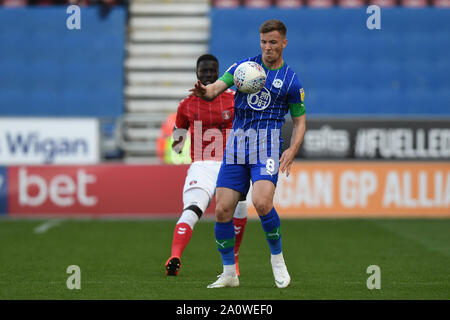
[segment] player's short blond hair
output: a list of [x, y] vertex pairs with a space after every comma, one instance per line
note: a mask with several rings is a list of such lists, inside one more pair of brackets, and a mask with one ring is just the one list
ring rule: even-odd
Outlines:
[[275, 19], [271, 19], [263, 23], [260, 28], [260, 33], [266, 33], [274, 31], [278, 31], [281, 35], [285, 37], [287, 33], [287, 29], [283, 22], [282, 22], [279, 20]]

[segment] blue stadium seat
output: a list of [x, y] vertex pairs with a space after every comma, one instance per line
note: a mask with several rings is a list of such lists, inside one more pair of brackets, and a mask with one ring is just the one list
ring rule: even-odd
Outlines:
[[66, 30], [66, 19], [68, 16], [65, 11], [66, 7], [62, 8], [52, 7], [48, 8], [37, 8], [34, 10], [26, 10], [21, 13], [21, 15], [27, 18], [23, 19], [23, 27], [28, 33], [51, 34], [59, 33], [62, 31]]
[[362, 34], [347, 33], [345, 34], [341, 34], [338, 41], [337, 48], [338, 53], [341, 58], [350, 59], [359, 59], [370, 60], [372, 57], [372, 48], [368, 38]]
[[371, 89], [379, 89], [381, 88], [386, 89], [395, 89], [400, 87], [402, 80], [402, 71], [399, 65], [398, 61], [392, 60], [376, 60], [367, 65], [367, 75], [371, 80]]
[[28, 81], [27, 75], [28, 69], [23, 60], [12, 59], [6, 60], [0, 60], [0, 91], [4, 89], [22, 89], [27, 85]]
[[371, 110], [371, 113], [384, 114], [382, 115], [396, 114], [402, 116], [402, 111], [405, 107], [402, 105], [401, 94], [400, 89], [390, 88], [377, 88], [372, 90], [368, 91], [369, 99], [368, 105], [368, 109]]
[[[364, 32], [365, 24], [365, 19], [362, 20], [360, 15], [354, 13], [358, 10], [346, 9], [342, 9], [340, 8], [336, 10], [329, 10], [329, 16], [321, 19], [321, 27], [325, 30], [330, 30], [329, 25], [335, 26], [336, 27], [331, 29], [342, 34], [351, 34], [360, 33]], [[307, 21], [304, 22], [307, 23]]]
[[60, 87], [64, 80], [62, 72], [60, 68], [59, 62], [54, 60], [40, 60], [34, 61], [28, 64], [27, 76], [28, 80], [26, 87], [31, 89], [36, 88], [44, 89], [45, 88], [54, 89], [52, 88]]
[[39, 86], [28, 89], [25, 96], [28, 114], [38, 114], [45, 110], [51, 114], [58, 114], [60, 111], [60, 100], [61, 91], [48, 84], [44, 86]]
[[100, 18], [96, 7], [89, 7], [82, 10], [82, 30], [69, 31], [65, 26], [66, 8], [62, 7], [45, 7], [10, 10], [0, 10], [0, 115], [38, 115], [119, 116], [123, 111], [123, 67], [125, 31], [125, 12], [123, 8], [114, 8], [107, 17]]
[[296, 41], [290, 41], [288, 44], [288, 51], [292, 52], [293, 51], [302, 59], [323, 58], [333, 59], [337, 54], [338, 37], [331, 32], [319, 32], [311, 32], [308, 36], [301, 39], [296, 39]]
[[[26, 104], [25, 94], [25, 90], [22, 88], [16, 87], [18, 88], [2, 88], [0, 91], [0, 114], [3, 116], [9, 116], [17, 114], [17, 110], [21, 111]], [[24, 115], [23, 112], [20, 114]]]
[[22, 50], [26, 51], [27, 55], [27, 59], [32, 60], [53, 60], [56, 62], [67, 58], [61, 50], [61, 37], [57, 34], [38, 34], [34, 33], [30, 34], [26, 41]]
[[382, 11], [382, 29], [389, 30], [400, 33], [414, 33], [421, 32], [432, 33], [438, 30], [442, 27], [441, 21], [445, 20], [446, 13], [442, 11], [440, 15], [438, 11], [431, 8], [425, 9], [409, 9], [387, 10]]
[[23, 35], [18, 35], [14, 33], [9, 34], [5, 33], [0, 33], [0, 62], [4, 62], [10, 59], [14, 59], [15, 60], [20, 59], [24, 59], [25, 55], [24, 44], [22, 40]]
[[402, 50], [405, 58], [426, 59], [431, 59], [435, 58], [438, 53], [437, 51], [439, 44], [435, 41], [436, 37], [432, 34], [427, 33], [423, 32], [417, 32], [415, 33], [406, 33], [402, 35], [401, 42]]
[[404, 55], [401, 42], [401, 37], [393, 32], [387, 33], [380, 32], [382, 33], [374, 33], [369, 35], [367, 45], [370, 46], [370, 50], [369, 55], [372, 60], [398, 60], [402, 59]]
[[450, 61], [447, 56], [444, 55], [435, 61], [434, 60], [433, 71], [433, 75], [434, 83], [436, 87], [436, 89], [440, 90], [446, 88], [450, 91]]
[[72, 115], [77, 116], [85, 115], [87, 116], [92, 114], [92, 110], [93, 106], [91, 102], [90, 95], [87, 95], [83, 89], [73, 88], [66, 88], [62, 93], [61, 102], [61, 106], [66, 112], [70, 112]]
[[330, 114], [334, 114], [339, 113], [339, 109], [340, 103], [338, 100], [338, 91], [336, 88], [320, 87], [312, 87], [310, 90], [306, 89], [305, 94], [305, 106], [308, 114], [324, 114], [322, 115]]
[[75, 34], [72, 36], [69, 35], [62, 38], [61, 44], [61, 50], [65, 55], [67, 60], [74, 61], [93, 61], [97, 60], [99, 55], [108, 55], [108, 50], [99, 51], [92, 48], [94, 42], [99, 41], [93, 37], [83, 34]]
[[435, 98], [435, 104], [430, 105], [431, 111], [435, 114], [442, 114], [442, 110], [449, 110], [450, 106], [450, 85], [449, 83], [446, 87], [442, 87], [437, 90], [436, 93]]
[[415, 89], [405, 91], [403, 98], [402, 96], [404, 102], [407, 113], [414, 114], [431, 113], [434, 106], [438, 105], [438, 98], [435, 90]]
[[73, 62], [73, 61], [66, 61], [61, 67], [65, 81], [67, 87], [73, 88], [79, 90], [83, 89], [84, 90], [89, 90], [89, 88], [93, 88], [98, 81], [92, 75], [93, 71], [90, 67], [94, 68], [90, 64], [77, 62]]
[[403, 79], [406, 89], [410, 90], [417, 89], [431, 89], [437, 87], [439, 84], [435, 76], [436, 71], [433, 67], [433, 61], [426, 59], [408, 59], [404, 61], [403, 66], [404, 73], [403, 74], [404, 78]]
[[448, 53], [450, 49], [450, 38], [449, 36], [450, 30], [445, 31], [441, 30], [439, 31], [434, 33], [433, 36], [436, 45], [436, 49], [443, 52], [447, 52]]
[[82, 29], [71, 31], [66, 28], [66, 7], [42, 7], [7, 10], [0, 9], [0, 115], [30, 115], [55, 116], [59, 115], [98, 116], [119, 116], [123, 111], [123, 67], [125, 31], [125, 12], [123, 7], [114, 8], [107, 17], [99, 17], [98, 7], [87, 7], [82, 10]]
[[334, 61], [317, 59], [308, 60], [306, 64], [306, 68], [302, 72], [301, 81], [308, 84], [308, 86], [313, 87], [336, 87], [339, 77], [338, 78], [337, 66]]
[[[415, 9], [393, 8], [382, 10], [381, 21], [381, 30], [369, 30], [366, 26], [366, 16], [363, 11], [338, 8], [315, 10], [305, 8], [301, 10], [279, 11], [258, 11], [240, 10], [233, 11], [213, 9], [212, 18], [211, 50], [218, 56], [220, 61], [231, 61], [230, 57], [241, 56], [245, 57], [259, 50], [255, 31], [248, 28], [241, 28], [243, 20], [249, 25], [259, 25], [262, 21], [276, 17], [284, 21], [288, 27], [288, 47], [286, 51], [287, 62], [299, 75], [305, 89], [308, 113], [340, 115], [343, 113], [363, 115], [392, 114], [406, 116], [413, 113], [427, 114], [427, 108], [434, 114], [450, 115], [450, 104], [448, 100], [450, 88], [450, 70], [448, 54], [450, 50], [450, 23], [447, 10], [437, 10], [433, 8]], [[242, 41], [232, 41], [238, 34], [244, 36]]]
[[367, 66], [367, 61], [360, 59], [351, 59], [344, 57], [337, 62], [337, 69], [338, 77], [337, 83], [340, 89], [341, 88], [364, 87], [368, 88], [372, 83], [372, 79], [368, 73]]
[[374, 111], [370, 103], [370, 98], [367, 89], [361, 88], [354, 89], [346, 89], [340, 90], [337, 94], [337, 100], [336, 113], [341, 115], [357, 115], [371, 113]]
[[97, 117], [106, 114], [119, 114], [123, 112], [121, 98], [122, 93], [119, 91], [112, 92], [111, 90], [97, 89], [91, 89], [88, 96], [83, 89], [73, 88], [66, 88], [62, 93], [61, 105], [65, 111], [77, 116], [93, 116]]

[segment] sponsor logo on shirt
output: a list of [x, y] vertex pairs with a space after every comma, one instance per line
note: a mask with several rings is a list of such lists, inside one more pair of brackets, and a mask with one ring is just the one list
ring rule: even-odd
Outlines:
[[270, 92], [265, 86], [262, 90], [257, 93], [249, 95], [247, 95], [247, 102], [249, 106], [253, 109], [257, 111], [261, 111], [267, 108], [269, 105], [271, 101], [271, 96]]

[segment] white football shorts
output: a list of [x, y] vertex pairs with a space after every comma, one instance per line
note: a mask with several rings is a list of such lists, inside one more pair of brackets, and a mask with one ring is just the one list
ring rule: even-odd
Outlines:
[[196, 161], [191, 164], [188, 170], [183, 190], [183, 194], [187, 191], [195, 188], [199, 188], [207, 192], [211, 200], [215, 194], [216, 184], [217, 179], [219, 171], [221, 166], [221, 162], [217, 161], [208, 160], [206, 161]]

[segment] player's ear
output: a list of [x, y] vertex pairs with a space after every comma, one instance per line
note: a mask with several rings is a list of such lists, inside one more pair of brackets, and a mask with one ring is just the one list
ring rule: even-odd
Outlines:
[[283, 49], [286, 48], [286, 47], [288, 43], [288, 41], [285, 37], [282, 42], [282, 45]]

